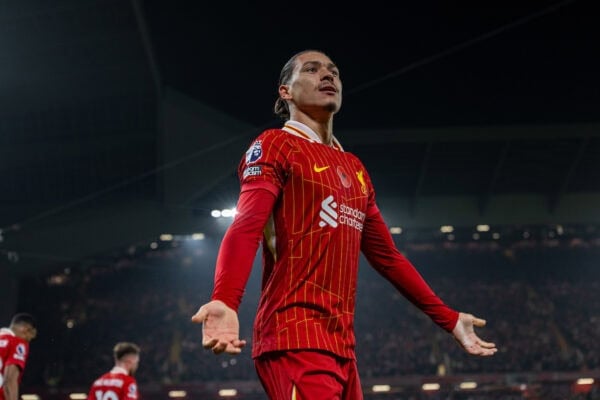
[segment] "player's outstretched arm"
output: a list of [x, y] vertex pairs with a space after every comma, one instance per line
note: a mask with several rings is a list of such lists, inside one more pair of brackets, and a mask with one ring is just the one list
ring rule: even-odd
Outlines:
[[211, 349], [215, 354], [219, 354], [223, 352], [230, 354], [239, 354], [247, 341], [239, 339], [239, 322], [237, 313], [220, 300], [214, 300], [200, 307], [196, 314], [192, 318], [192, 322], [202, 324], [202, 344], [205, 349]]
[[484, 327], [486, 323], [485, 319], [478, 318], [470, 314], [460, 312], [456, 327], [452, 330], [452, 334], [456, 340], [466, 352], [473, 355], [486, 356], [491, 356], [497, 352], [497, 348], [494, 343], [485, 341], [479, 338], [475, 332], [473, 327]]

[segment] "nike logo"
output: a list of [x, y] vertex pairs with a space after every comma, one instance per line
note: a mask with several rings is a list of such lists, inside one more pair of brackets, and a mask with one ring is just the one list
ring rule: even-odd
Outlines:
[[319, 173], [329, 168], [328, 164], [327, 166], [319, 167], [315, 164], [313, 166], [314, 171], [318, 173]]

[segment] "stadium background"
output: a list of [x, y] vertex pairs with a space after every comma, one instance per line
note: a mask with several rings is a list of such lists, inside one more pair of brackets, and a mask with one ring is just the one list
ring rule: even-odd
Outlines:
[[[539, 399], [598, 398], [600, 313], [597, 297], [600, 236], [600, 145], [597, 33], [590, 1], [495, 2], [450, 4], [431, 1], [397, 7], [374, 3], [356, 8], [335, 4], [229, 3], [93, 0], [62, 0], [50, 3], [40, 1], [4, 2], [0, 7], [0, 85], [0, 316], [4, 322], [17, 310], [33, 311], [40, 320], [40, 336], [34, 342], [21, 393], [66, 400], [70, 393], [85, 392], [92, 379], [111, 365], [110, 350], [115, 340], [140, 341], [144, 351], [138, 379], [145, 399], [167, 398], [170, 390], [185, 390], [189, 399], [218, 398], [218, 389], [237, 388], [237, 399], [263, 399], [248, 356], [216, 358], [198, 348], [200, 332], [188, 322], [192, 312], [208, 298], [216, 249], [230, 218], [212, 218], [211, 210], [234, 207], [237, 193], [236, 166], [251, 139], [264, 128], [278, 125], [271, 112], [280, 67], [294, 52], [306, 48], [325, 49], [340, 66], [345, 87], [344, 104], [335, 122], [335, 132], [344, 146], [362, 158], [375, 182], [379, 204], [401, 250], [405, 252], [446, 301], [490, 320], [481, 335], [497, 342], [502, 352], [490, 360], [471, 360], [366, 266], [362, 265], [357, 314], [358, 353], [367, 398]], [[261, 269], [256, 266], [241, 313], [243, 335], [249, 337]], [[373, 385], [390, 385], [389, 392], [373, 393]], [[596, 378], [595, 384], [576, 385], [578, 378]], [[423, 383], [439, 383], [439, 390], [424, 391]], [[475, 389], [460, 388], [465, 381], [478, 383]]]

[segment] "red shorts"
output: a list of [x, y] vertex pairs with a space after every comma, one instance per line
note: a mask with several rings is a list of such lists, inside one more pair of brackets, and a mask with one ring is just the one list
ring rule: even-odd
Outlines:
[[255, 368], [263, 386], [270, 400], [362, 400], [363, 396], [356, 361], [338, 357], [330, 353], [317, 351], [282, 351], [267, 353], [255, 359]]

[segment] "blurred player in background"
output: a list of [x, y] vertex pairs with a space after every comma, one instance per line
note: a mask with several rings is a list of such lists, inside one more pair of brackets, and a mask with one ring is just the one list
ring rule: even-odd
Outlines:
[[21, 382], [29, 353], [29, 342], [35, 338], [37, 334], [36, 322], [32, 315], [25, 313], [18, 313], [12, 317], [9, 328], [0, 328], [0, 400], [18, 400], [19, 396], [19, 386]]
[[136, 344], [128, 342], [119, 342], [113, 347], [114, 365], [112, 369], [95, 380], [90, 389], [88, 396], [88, 400], [135, 400], [139, 398], [137, 383], [134, 375], [138, 368], [140, 357], [140, 349]]
[[410, 301], [455, 338], [468, 353], [483, 356], [493, 355], [497, 350], [495, 344], [481, 340], [473, 329], [484, 326], [485, 320], [451, 309], [435, 294], [415, 268], [397, 249], [376, 203], [374, 188], [365, 167], [355, 155], [345, 151], [333, 133], [333, 116], [339, 111], [342, 101], [342, 84], [338, 68], [327, 55], [320, 51], [307, 50], [294, 55], [281, 70], [275, 113], [285, 121], [283, 128], [266, 130], [253, 141], [238, 169], [241, 187], [236, 216], [224, 237], [218, 254], [212, 299], [192, 317], [192, 322], [203, 323], [203, 346], [217, 353], [238, 354], [247, 342], [239, 338], [238, 310], [259, 244], [263, 243], [263, 274], [261, 295], [255, 320], [252, 353], [259, 378], [270, 399], [335, 399], [358, 400], [363, 398], [355, 354], [354, 313], [360, 251], [372, 266]]

